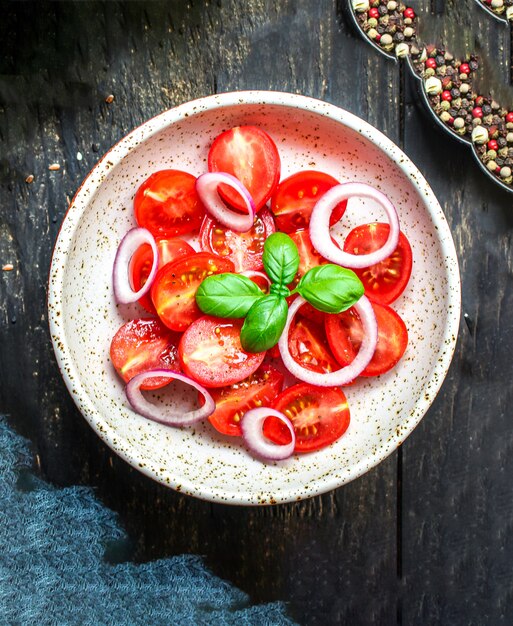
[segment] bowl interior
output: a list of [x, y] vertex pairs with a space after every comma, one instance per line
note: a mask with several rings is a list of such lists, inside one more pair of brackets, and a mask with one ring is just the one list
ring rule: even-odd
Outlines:
[[[114, 148], [84, 183], [65, 221], [52, 264], [50, 293], [53, 341], [64, 377], [77, 404], [98, 434], [114, 449], [137, 468], [176, 489], [211, 500], [251, 504], [288, 501], [320, 493], [347, 482], [378, 463], [405, 438], [425, 412], [439, 388], [452, 354], [459, 311], [458, 270], [452, 242], [443, 214], [422, 177], [395, 146], [396, 157], [389, 157], [390, 143], [375, 130], [375, 143], [365, 136], [371, 127], [349, 115], [349, 126], [324, 113], [276, 103], [241, 103], [216, 107], [189, 108], [189, 115], [177, 115], [171, 123], [153, 122], [152, 134]], [[401, 225], [413, 248], [413, 275], [405, 292], [392, 306], [405, 320], [409, 333], [409, 345], [402, 361], [390, 373], [373, 379], [363, 379], [346, 388], [352, 419], [347, 433], [329, 448], [278, 463], [265, 464], [251, 457], [239, 440], [218, 435], [208, 423], [184, 429], [168, 428], [142, 418], [131, 410], [124, 393], [124, 386], [109, 363], [109, 342], [120, 325], [134, 317], [148, 317], [139, 305], [116, 307], [110, 282], [115, 251], [124, 233], [135, 224], [131, 205], [138, 185], [154, 171], [164, 168], [182, 169], [197, 175], [205, 172], [209, 146], [219, 133], [231, 127], [248, 124], [260, 126], [274, 138], [282, 159], [282, 178], [301, 169], [318, 169], [342, 181], [364, 181], [386, 193], [398, 209]], [[384, 218], [379, 208], [353, 199], [338, 230], [340, 234], [359, 223]], [[167, 401], [183, 407], [192, 401], [189, 390], [176, 384], [173, 394], [166, 394]]]

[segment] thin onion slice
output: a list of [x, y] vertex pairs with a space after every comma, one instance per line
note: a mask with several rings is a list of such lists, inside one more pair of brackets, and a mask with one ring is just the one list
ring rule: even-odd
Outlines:
[[241, 272], [241, 275], [245, 276], [251, 279], [255, 278], [259, 278], [263, 279], [266, 283], [269, 289], [271, 285], [271, 281], [267, 275], [263, 272], [262, 272], [255, 270], [246, 270]]
[[[156, 369], [143, 372], [133, 377], [126, 386], [126, 395], [133, 409], [142, 416], [165, 425], [176, 426], [188, 426], [206, 418], [213, 413], [216, 407], [214, 400], [208, 391], [191, 378], [170, 370]], [[181, 410], [173, 411], [168, 408], [156, 405], [146, 400], [142, 394], [141, 387], [149, 378], [167, 378], [170, 382], [174, 380], [181, 381], [193, 387], [202, 394], [205, 401], [203, 406], [184, 414]]]
[[[282, 413], [276, 410], [265, 407], [260, 407], [247, 411], [242, 419], [241, 424], [242, 435], [250, 450], [263, 459], [272, 460], [284, 460], [292, 455], [295, 445], [296, 440], [294, 428], [290, 420]], [[286, 425], [291, 435], [291, 442], [282, 445], [273, 443], [267, 440], [263, 432], [264, 422], [269, 417], [276, 417]]]
[[[313, 246], [318, 253], [330, 261], [348, 268], [365, 268], [383, 261], [394, 252], [398, 245], [400, 228], [398, 215], [394, 206], [384, 194], [371, 186], [364, 183], [348, 182], [333, 187], [324, 194], [316, 204], [312, 212], [310, 222], [310, 238]], [[333, 242], [330, 235], [330, 216], [337, 205], [342, 201], [353, 197], [368, 198], [377, 201], [386, 212], [390, 226], [390, 230], [387, 240], [382, 247], [369, 254], [355, 255], [344, 251]]]
[[317, 386], [343, 386], [353, 381], [366, 367], [374, 354], [378, 338], [378, 331], [376, 318], [371, 304], [366, 297], [362, 296], [354, 306], [359, 316], [363, 326], [363, 339], [359, 350], [354, 360], [348, 365], [333, 372], [325, 373], [315, 372], [305, 368], [295, 361], [290, 353], [288, 343], [291, 323], [298, 309], [307, 302], [299, 295], [290, 306], [287, 321], [283, 332], [279, 340], [278, 345], [283, 362], [288, 371], [298, 379]]
[[[250, 193], [246, 188], [237, 178], [230, 174], [223, 172], [210, 172], [199, 176], [196, 181], [196, 190], [203, 204], [209, 213], [220, 223], [233, 231], [242, 232], [246, 232], [253, 227], [256, 212], [256, 208]], [[246, 206], [247, 214], [242, 214], [229, 208], [220, 197], [218, 192], [218, 188], [220, 184], [226, 185], [238, 192]]]
[[[146, 229], [139, 226], [128, 231], [122, 240], [118, 248], [115, 258], [113, 268], [113, 282], [114, 294], [117, 302], [124, 304], [135, 302], [149, 291], [158, 269], [159, 254], [156, 242], [154, 236]], [[145, 283], [138, 291], [134, 291], [130, 279], [129, 272], [130, 262], [133, 255], [139, 248], [142, 244], [148, 244], [152, 247], [153, 258], [152, 267], [148, 277]]]

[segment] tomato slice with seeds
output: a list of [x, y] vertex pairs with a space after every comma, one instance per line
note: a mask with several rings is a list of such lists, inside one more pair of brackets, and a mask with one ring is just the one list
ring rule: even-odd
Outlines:
[[[178, 356], [178, 346], [179, 336], [171, 331], [157, 319], [136, 319], [128, 322], [119, 328], [111, 341], [110, 352], [110, 358], [114, 368], [126, 383], [136, 375], [151, 369], [163, 369], [177, 371], [181, 371], [180, 362]], [[157, 389], [168, 384], [170, 380], [161, 378], [149, 379], [142, 389]]]
[[[378, 326], [378, 339], [376, 349], [373, 357], [368, 365], [360, 375], [365, 377], [376, 376], [387, 372], [395, 366], [402, 357], [406, 349], [408, 341], [408, 334], [406, 326], [400, 315], [390, 307], [373, 302], [372, 305], [375, 313]], [[325, 322], [326, 332], [329, 344], [335, 357], [342, 366], [347, 365], [352, 362], [358, 351], [363, 337], [363, 328], [359, 317], [355, 310], [351, 308], [343, 313], [325, 316]]]
[[[290, 233], [296, 230], [308, 228], [311, 214], [316, 203], [328, 190], [340, 183], [334, 177], [322, 172], [310, 170], [298, 172], [281, 181], [271, 200], [271, 209], [275, 217], [277, 228], [286, 233]], [[330, 221], [331, 226], [340, 220], [347, 206], [347, 199], [335, 206]]]
[[205, 210], [196, 191], [196, 177], [184, 171], [168, 169], [156, 172], [144, 181], [137, 191], [134, 200], [134, 210], [136, 220], [139, 226], [147, 228], [156, 237], [171, 237], [191, 232], [199, 228], [205, 214]]
[[256, 215], [254, 225], [248, 232], [238, 232], [228, 229], [210, 217], [206, 216], [200, 230], [200, 244], [202, 249], [219, 255], [232, 261], [237, 273], [247, 270], [259, 270], [263, 268], [262, 257], [264, 243], [267, 237], [276, 231], [271, 213], [267, 209], [263, 209]]
[[[271, 196], [279, 182], [281, 165], [278, 151], [274, 142], [268, 134], [260, 128], [252, 126], [239, 126], [224, 132], [215, 139], [208, 154], [208, 169], [212, 172], [220, 171], [229, 173], [236, 177], [244, 185], [251, 195], [258, 211], [264, 206]], [[237, 209], [246, 213], [247, 209], [237, 192], [225, 185], [219, 185], [219, 192], [220, 196]]]
[[[151, 248], [148, 244], [144, 244], [135, 252], [130, 262], [129, 271], [132, 287], [136, 292], [143, 287], [146, 282], [151, 270], [153, 262], [153, 253]], [[181, 239], [156, 238], [159, 255], [158, 269], [170, 262], [179, 258], [195, 253], [194, 249], [186, 242]], [[138, 301], [148, 312], [157, 315], [156, 310], [151, 300], [150, 294], [148, 292]]]
[[[310, 452], [324, 448], [338, 439], [346, 432], [350, 422], [350, 412], [346, 397], [342, 390], [336, 387], [319, 387], [306, 383], [299, 383], [286, 389], [279, 395], [274, 403], [273, 408], [285, 414], [291, 421], [294, 427], [296, 438], [295, 452]], [[290, 433], [284, 424], [276, 418], [270, 417], [264, 422], [264, 435], [275, 443], [284, 444], [290, 442]]]
[[[367, 268], [354, 270], [364, 285], [366, 295], [375, 302], [382, 304], [389, 304], [395, 301], [403, 292], [409, 280], [412, 269], [412, 251], [408, 240], [401, 230], [397, 248], [388, 258], [381, 262]], [[370, 253], [382, 247], [386, 241], [390, 230], [389, 224], [377, 222], [358, 226], [350, 232], [344, 243], [344, 251], [357, 255]]]
[[264, 364], [254, 373], [242, 381], [229, 386], [212, 390], [211, 394], [216, 403], [216, 409], [208, 418], [210, 422], [220, 433], [233, 436], [242, 436], [240, 424], [242, 417], [248, 410], [261, 406], [269, 406], [282, 390], [284, 378], [283, 374], [271, 366]]
[[291, 232], [289, 235], [297, 246], [300, 258], [298, 271], [296, 277], [289, 287], [292, 289], [296, 286], [300, 279], [306, 272], [314, 267], [327, 263], [328, 261], [315, 250], [311, 242], [308, 230], [298, 230], [300, 231]]
[[259, 353], [249, 353], [243, 350], [240, 341], [240, 331], [244, 320], [236, 320], [216, 318], [209, 316], [203, 316], [190, 325], [182, 336], [179, 345], [179, 355], [183, 370], [187, 375], [206, 387], [222, 387], [240, 382], [256, 371], [261, 364], [265, 356], [265, 352]]
[[328, 373], [340, 369], [340, 365], [334, 357], [329, 346], [324, 327], [318, 324], [310, 319], [297, 317], [293, 320], [289, 335], [288, 345], [291, 355], [296, 362], [307, 369], [317, 372], [324, 373]]
[[233, 262], [210, 253], [201, 252], [180, 258], [164, 266], [158, 271], [151, 289], [151, 298], [160, 319], [168, 327], [176, 331], [184, 331], [195, 320], [201, 317], [202, 313], [196, 303], [196, 292], [203, 279], [210, 275], [234, 271]]

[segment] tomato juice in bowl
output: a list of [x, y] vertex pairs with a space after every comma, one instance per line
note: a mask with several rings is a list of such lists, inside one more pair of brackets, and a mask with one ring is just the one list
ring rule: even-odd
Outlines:
[[[209, 97], [182, 105], [147, 122], [115, 146], [93, 170], [77, 194], [64, 221], [54, 252], [50, 277], [49, 311], [52, 337], [61, 371], [78, 407], [102, 439], [131, 464], [158, 481], [201, 498], [239, 504], [263, 504], [295, 500], [321, 493], [350, 481], [377, 464], [399, 445], [423, 416], [442, 383], [454, 349], [459, 318], [459, 277], [454, 247], [445, 218], [430, 188], [408, 158], [381, 133], [356, 117], [329, 104], [300, 96], [269, 92], [246, 92]], [[361, 379], [345, 389], [351, 410], [351, 422], [345, 435], [326, 449], [268, 465], [248, 455], [239, 441], [216, 433], [207, 422], [186, 428], [170, 428], [147, 420], [133, 412], [107, 354], [111, 339], [124, 321], [145, 315], [139, 304], [116, 306], [112, 293], [111, 268], [121, 237], [135, 224], [132, 212], [133, 198], [141, 183], [158, 170], [177, 169], [198, 176], [206, 171], [205, 159], [214, 140], [226, 129], [246, 125], [258, 126], [271, 135], [280, 152], [283, 178], [302, 170], [319, 170], [341, 182], [363, 181], [384, 192], [394, 203], [413, 252], [412, 279], [394, 306], [408, 326], [410, 341], [404, 357], [393, 371], [373, 379]], [[335, 229], [346, 233], [360, 223], [383, 219], [376, 205], [351, 199], [343, 219]], [[166, 400], [185, 407], [191, 403], [190, 391], [178, 384]], [[90, 267], [95, 268], [95, 281], [91, 281]]]

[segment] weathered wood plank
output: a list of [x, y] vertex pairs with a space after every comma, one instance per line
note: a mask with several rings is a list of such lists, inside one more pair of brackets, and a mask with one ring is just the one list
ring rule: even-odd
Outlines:
[[[477, 170], [469, 150], [456, 144], [440, 129], [429, 126], [423, 113], [411, 105], [407, 110], [405, 147], [407, 152], [426, 175], [441, 203], [453, 233], [461, 268], [463, 312], [469, 317], [461, 324], [459, 342], [450, 372], [440, 394], [425, 419], [403, 446], [402, 555], [403, 581], [402, 617], [405, 624], [490, 624], [511, 623], [513, 616], [513, 578], [511, 567], [513, 548], [509, 539], [513, 522], [511, 471], [512, 432], [510, 427], [511, 411], [511, 309], [513, 294], [511, 278], [511, 236], [513, 224], [510, 196], [499, 189]], [[444, 29], [448, 49], [453, 36], [457, 40], [463, 27], [468, 38], [473, 34], [481, 49], [498, 68], [493, 78], [506, 84], [509, 77], [509, 32], [482, 12], [456, 23], [448, 21], [452, 9], [448, 2]]]

